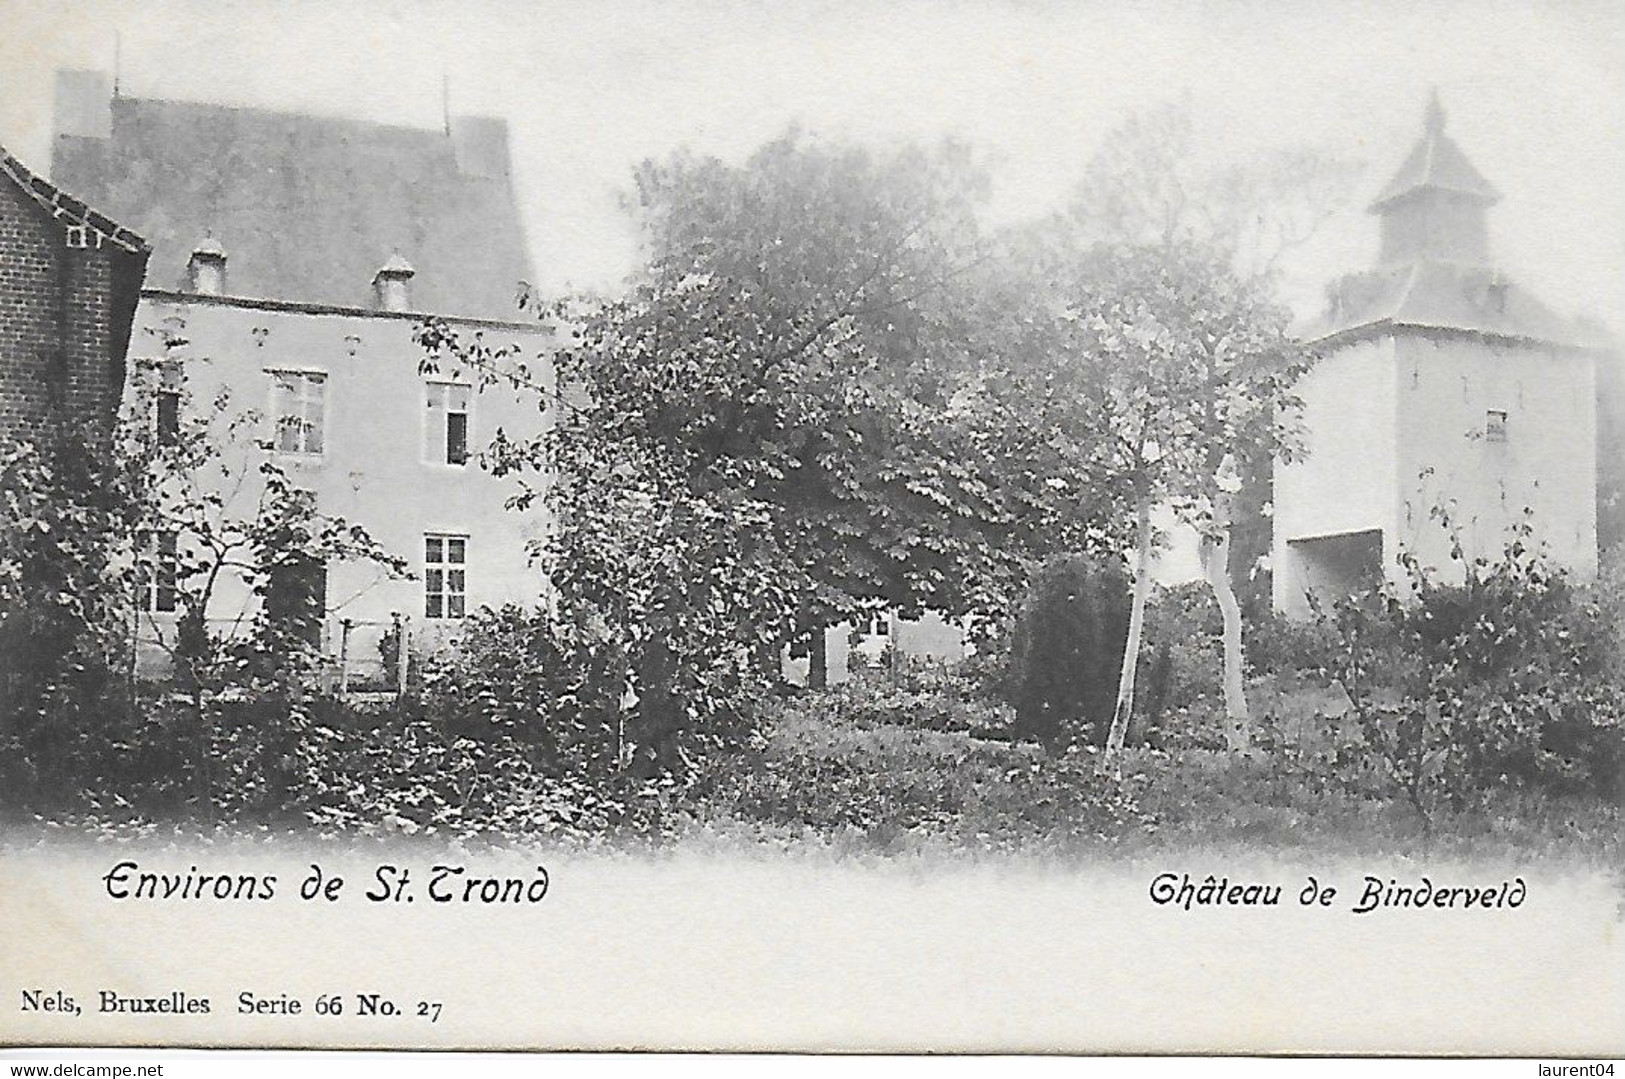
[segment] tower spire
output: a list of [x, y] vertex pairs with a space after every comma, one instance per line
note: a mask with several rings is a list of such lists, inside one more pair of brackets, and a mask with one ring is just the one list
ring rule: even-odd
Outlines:
[[1425, 112], [1424, 126], [1427, 133], [1436, 136], [1442, 134], [1445, 126], [1446, 116], [1439, 94], [1438, 88], [1435, 84], [1430, 90], [1429, 100]]

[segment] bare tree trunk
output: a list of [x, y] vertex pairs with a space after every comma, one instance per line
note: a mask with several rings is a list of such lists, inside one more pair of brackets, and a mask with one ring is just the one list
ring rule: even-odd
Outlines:
[[1137, 504], [1136, 541], [1136, 559], [1130, 619], [1119, 680], [1118, 693], [1106, 744], [1107, 754], [1115, 754], [1121, 751], [1125, 743], [1133, 706], [1135, 681], [1144, 623], [1144, 613], [1149, 593], [1150, 581], [1149, 571], [1151, 534], [1149, 496], [1141, 493]]
[[1249, 717], [1249, 708], [1245, 693], [1243, 625], [1240, 606], [1235, 594], [1229, 570], [1230, 539], [1227, 527], [1222, 539], [1216, 542], [1205, 536], [1200, 542], [1204, 572], [1220, 609], [1223, 622], [1222, 646], [1223, 650], [1223, 693], [1227, 719], [1244, 723]]

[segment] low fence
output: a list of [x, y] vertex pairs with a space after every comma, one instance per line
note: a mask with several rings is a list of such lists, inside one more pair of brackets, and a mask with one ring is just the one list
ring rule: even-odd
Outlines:
[[[344, 698], [392, 698], [404, 694], [414, 658], [424, 650], [426, 636], [410, 617], [397, 612], [387, 619], [325, 618], [321, 626], [319, 646], [322, 660], [318, 674], [323, 690]], [[157, 681], [168, 678], [172, 670], [176, 630], [175, 619], [157, 620], [145, 615], [134, 629], [135, 674], [140, 679]], [[244, 628], [241, 619], [214, 617], [205, 620], [208, 627], [216, 637], [234, 637]]]

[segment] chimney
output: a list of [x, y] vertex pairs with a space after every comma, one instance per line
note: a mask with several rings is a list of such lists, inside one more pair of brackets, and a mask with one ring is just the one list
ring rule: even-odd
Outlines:
[[449, 128], [457, 169], [462, 177], [485, 179], [503, 179], [509, 175], [509, 158], [506, 120], [500, 118], [476, 116], [457, 116], [450, 119]]
[[396, 251], [374, 276], [374, 286], [377, 305], [380, 310], [402, 312], [410, 310], [410, 281], [416, 272], [400, 253]]
[[218, 296], [225, 294], [227, 253], [210, 232], [194, 249], [189, 259], [187, 270], [187, 285], [190, 292], [201, 295]]
[[110, 78], [103, 72], [91, 70], [59, 70], [56, 75], [55, 115], [57, 136], [108, 139], [111, 134], [111, 110], [113, 94]]

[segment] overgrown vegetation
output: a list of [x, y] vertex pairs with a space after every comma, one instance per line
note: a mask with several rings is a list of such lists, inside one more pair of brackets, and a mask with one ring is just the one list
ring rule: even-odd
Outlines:
[[[1582, 586], [1542, 555], [1527, 517], [1499, 557], [1470, 556], [1452, 529], [1451, 563], [1433, 571], [1409, 553], [1400, 557], [1405, 576], [1401, 584], [1376, 587], [1340, 600], [1320, 617], [1323, 649], [1314, 669], [1347, 692], [1347, 720], [1315, 747], [1286, 749], [1299, 767], [1356, 791], [1380, 798], [1403, 798], [1427, 828], [1445, 812], [1481, 811], [1497, 791], [1519, 790], [1618, 802], [1625, 793], [1625, 686], [1622, 681], [1619, 596], [1606, 586]], [[1439, 508], [1433, 515], [1449, 530], [1450, 512]]]
[[[738, 165], [683, 156], [639, 170], [636, 203], [646, 262], [620, 295], [529, 306], [558, 327], [560, 346], [544, 375], [433, 320], [420, 326], [424, 371], [459, 372], [529, 390], [552, 421], [534, 440], [500, 433], [480, 461], [547, 509], [552, 527], [534, 552], [554, 591], [470, 615], [457, 647], [403, 658], [399, 632], [379, 644], [386, 668], [408, 673], [370, 705], [336, 699], [323, 677], [315, 567], [348, 559], [399, 575], [406, 565], [354, 524], [320, 512], [252, 438], [260, 417], [200, 401], [165, 431], [152, 426], [144, 397], [166, 373], [138, 370], [131, 420], [108, 445], [57, 435], [0, 456], [0, 791], [10, 812], [101, 823], [170, 820], [199, 828], [287, 826], [323, 834], [411, 833], [663, 841], [699, 833], [868, 847], [1091, 848], [1222, 837], [1285, 846], [1334, 835], [1397, 843], [1569, 837], [1617, 855], [1625, 678], [1611, 587], [1583, 586], [1543, 560], [1527, 523], [1500, 559], [1469, 558], [1458, 543], [1450, 577], [1407, 558], [1405, 583], [1336, 602], [1312, 625], [1241, 615], [1227, 559], [1240, 475], [1295, 452], [1293, 383], [1308, 362], [1261, 276], [1236, 269], [1234, 246], [1168, 229], [1152, 237], [1081, 229], [1147, 185], [1101, 181], [1053, 246], [983, 234], [975, 213], [986, 179], [961, 147], [875, 155], [788, 135]], [[928, 609], [973, 620], [977, 655], [958, 668], [889, 655], [841, 686], [800, 689], [782, 681], [782, 655], [839, 622]], [[1205, 584], [1153, 592], [1148, 571], [1154, 500], [1199, 530]], [[144, 602], [176, 613], [162, 681], [136, 681], [129, 628]], [[214, 627], [207, 615], [228, 580], [252, 597], [243, 620]]]

